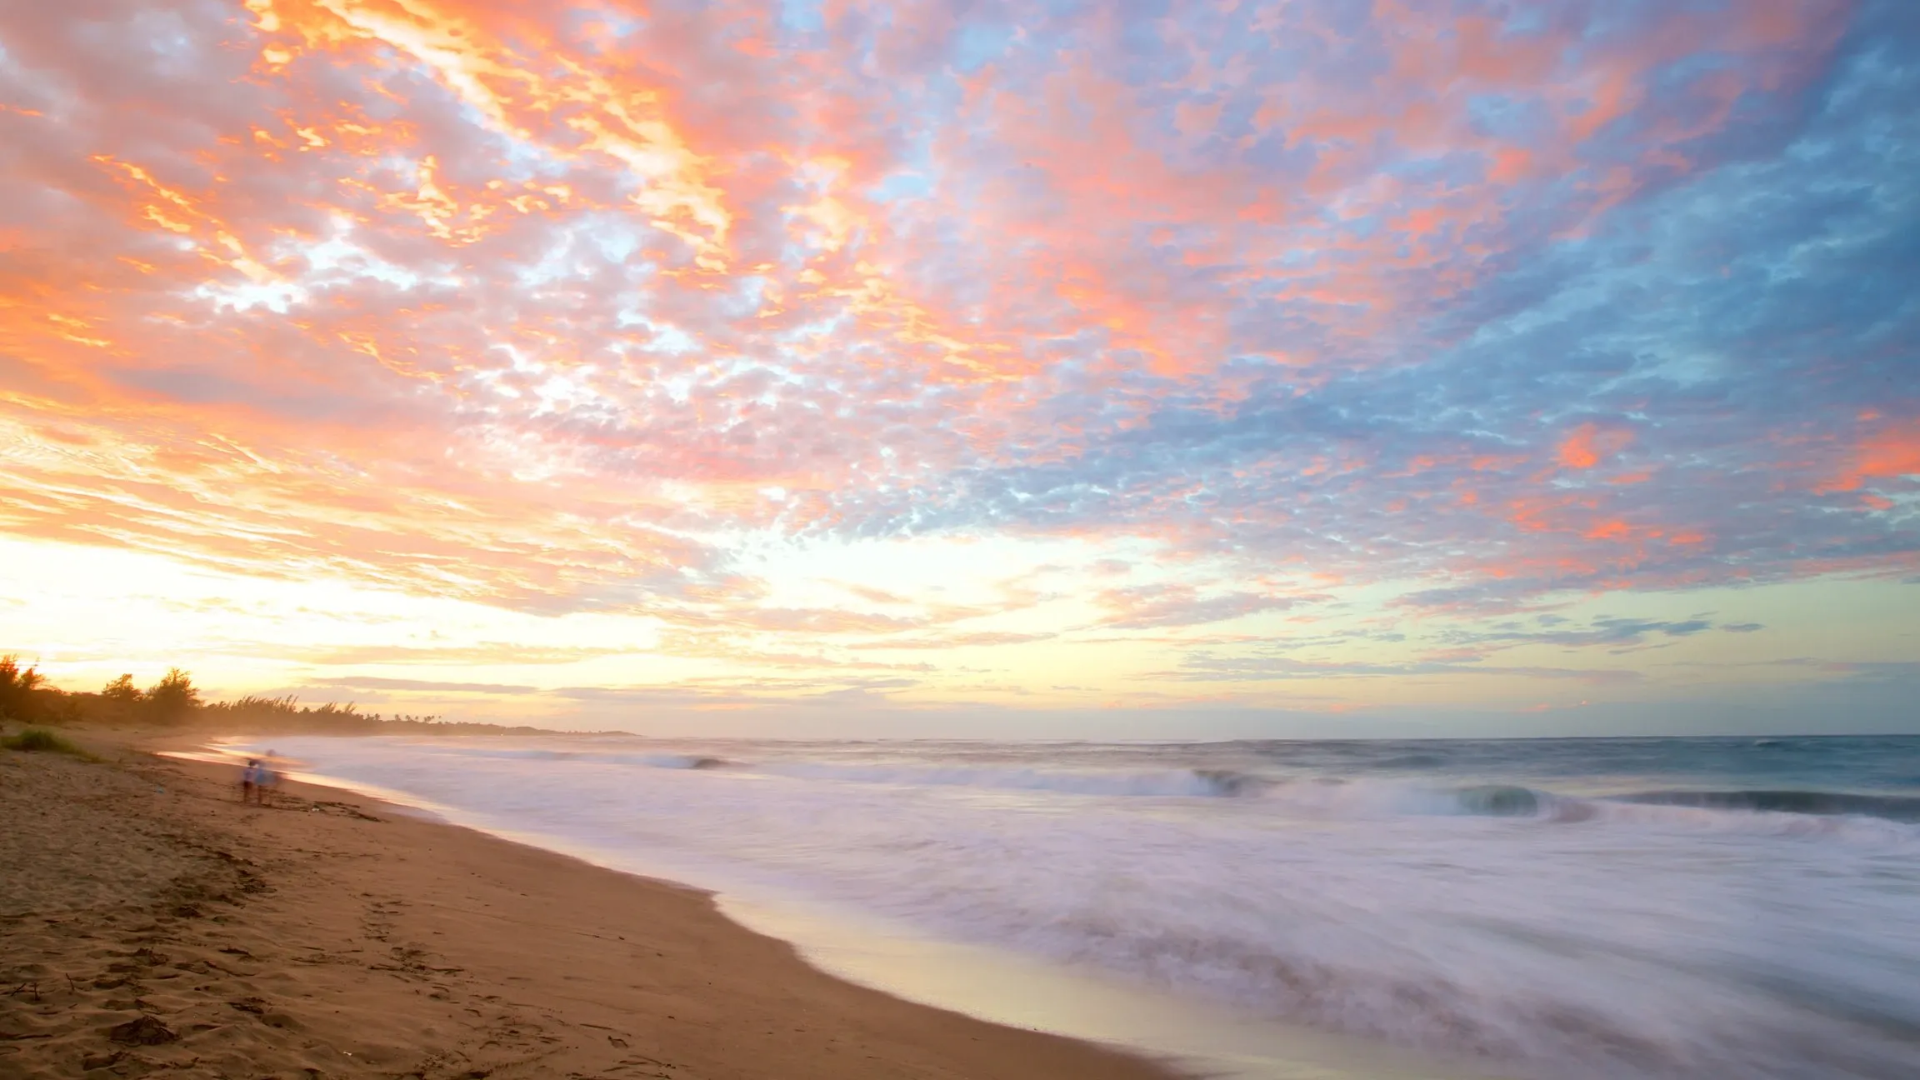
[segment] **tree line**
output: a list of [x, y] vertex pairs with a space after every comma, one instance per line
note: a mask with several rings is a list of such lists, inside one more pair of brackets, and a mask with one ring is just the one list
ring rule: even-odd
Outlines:
[[331, 734], [550, 734], [530, 727], [447, 721], [437, 715], [363, 713], [355, 704], [324, 703], [305, 707], [293, 696], [273, 697], [250, 695], [229, 701], [204, 701], [189, 672], [175, 666], [150, 686], [140, 687], [129, 672], [110, 680], [98, 691], [67, 691], [51, 685], [35, 665], [22, 665], [17, 655], [0, 655], [0, 722], [43, 725], [132, 724], [221, 730], [228, 732], [277, 732]]
[[[96, 692], [66, 691], [50, 684], [35, 664], [23, 666], [17, 655], [0, 656], [0, 721], [33, 724], [136, 723], [164, 726], [200, 725], [252, 730], [267, 729], [311, 730], [335, 733], [362, 733], [397, 727], [401, 729], [444, 725], [438, 716], [397, 715], [389, 719], [377, 713], [363, 713], [353, 704], [326, 703], [304, 707], [292, 696], [274, 698], [251, 695], [230, 701], [206, 702], [188, 671], [175, 667], [151, 685], [142, 689], [130, 673], [117, 676]], [[491, 726], [456, 724], [447, 727], [469, 728]]]
[[188, 672], [176, 667], [145, 690], [136, 685], [130, 673], [109, 681], [97, 694], [74, 694], [50, 685], [35, 665], [22, 667], [16, 655], [0, 656], [0, 718], [24, 722], [80, 722], [91, 719], [139, 719], [165, 723], [178, 723], [203, 704]]

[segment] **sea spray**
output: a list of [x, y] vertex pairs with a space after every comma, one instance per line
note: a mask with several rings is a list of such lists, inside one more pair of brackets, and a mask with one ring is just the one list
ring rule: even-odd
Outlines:
[[560, 737], [552, 740], [285, 740], [280, 747], [320, 773], [409, 793], [523, 838], [671, 867], [696, 883], [753, 898], [791, 897], [869, 913], [951, 940], [997, 945], [1281, 1018], [1447, 1052], [1485, 1054], [1537, 1076], [1896, 1077], [1920, 1068], [1920, 826], [1909, 820], [1919, 740], [1803, 740], [1760, 746], [1741, 740], [1017, 746], [987, 744], [703, 743]]

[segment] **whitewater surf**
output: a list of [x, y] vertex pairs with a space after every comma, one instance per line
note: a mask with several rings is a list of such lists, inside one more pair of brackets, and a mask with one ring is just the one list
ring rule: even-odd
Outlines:
[[781, 743], [558, 737], [550, 739], [280, 739], [276, 747], [318, 776], [378, 788], [507, 835], [716, 890], [749, 905], [790, 901], [910, 929], [931, 942], [982, 948], [1249, 1016], [1482, 1062], [1506, 1075], [1550, 1077], [1907, 1077], [1920, 1066], [1920, 738], [1706, 739], [1159, 744]]

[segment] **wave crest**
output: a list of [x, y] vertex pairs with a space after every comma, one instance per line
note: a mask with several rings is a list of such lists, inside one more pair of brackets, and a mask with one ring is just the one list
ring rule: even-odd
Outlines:
[[991, 766], [841, 765], [811, 762], [761, 763], [756, 771], [798, 779], [913, 786], [944, 786], [1033, 791], [1095, 796], [1174, 797], [1234, 797], [1256, 794], [1271, 785], [1266, 780], [1249, 774], [1223, 769], [1172, 769], [1135, 772], [1082, 772]]
[[1920, 797], [1871, 795], [1813, 790], [1732, 790], [1728, 791], [1652, 791], [1614, 797], [1611, 801], [1636, 804], [1712, 810], [1828, 816], [1870, 817], [1905, 823], [1920, 823]]
[[641, 764], [656, 768], [683, 770], [707, 770], [724, 768], [735, 764], [725, 759], [711, 756], [668, 754], [643, 755], [635, 760]]

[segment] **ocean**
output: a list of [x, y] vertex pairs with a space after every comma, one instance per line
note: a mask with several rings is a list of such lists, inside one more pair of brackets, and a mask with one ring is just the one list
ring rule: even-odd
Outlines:
[[753, 742], [566, 735], [552, 738], [277, 738], [272, 747], [311, 776], [395, 797], [462, 823], [623, 868], [705, 887], [743, 904], [808, 910], [1034, 963], [1223, 1015], [1412, 1049], [1492, 1075], [1523, 1077], [1905, 1078], [1920, 1075], [1920, 737], [1342, 741], [1181, 743]]

